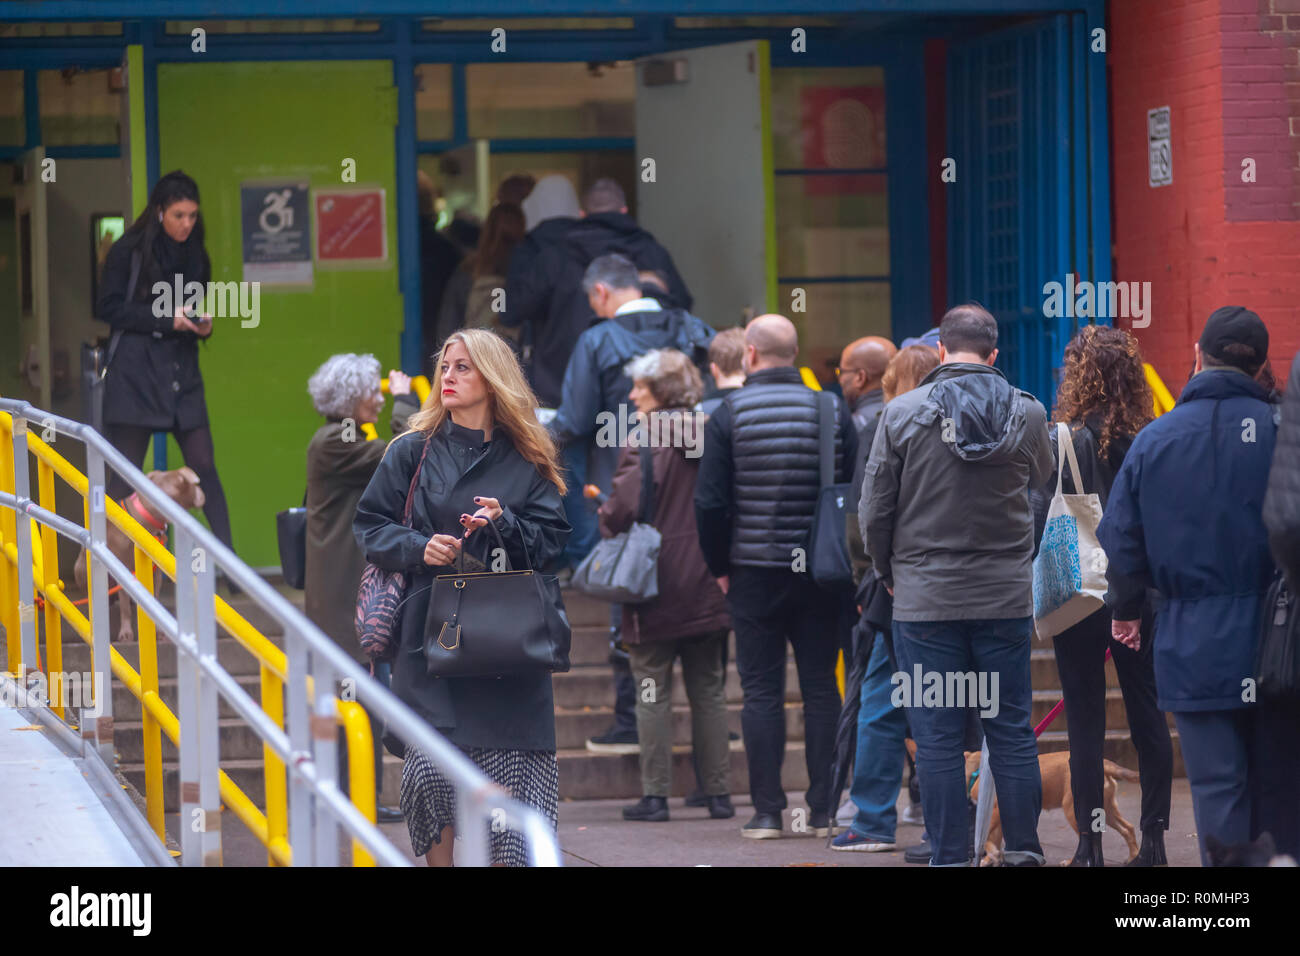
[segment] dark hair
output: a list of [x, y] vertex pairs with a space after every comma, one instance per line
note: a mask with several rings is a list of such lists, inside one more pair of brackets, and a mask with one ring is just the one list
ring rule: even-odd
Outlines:
[[610, 253], [596, 258], [588, 266], [583, 276], [582, 285], [584, 291], [589, 293], [598, 282], [611, 289], [624, 290], [631, 289], [640, 291], [641, 287], [639, 275], [635, 265], [625, 256], [615, 253]]
[[536, 179], [530, 174], [524, 173], [507, 176], [498, 187], [496, 199], [500, 203], [512, 203], [519, 206], [530, 193], [536, 184]]
[[626, 206], [626, 196], [621, 186], [614, 180], [610, 178], [601, 178], [591, 185], [582, 198], [582, 208], [588, 215], [605, 212], [616, 212]]
[[[151, 190], [147, 206], [125, 232], [123, 238], [132, 237], [143, 254], [140, 277], [137, 283], [135, 297], [139, 299], [147, 297], [155, 282], [162, 279], [160, 267], [153, 252], [155, 239], [162, 230], [161, 215], [175, 203], [186, 200], [199, 204], [199, 189], [194, 179], [177, 168], [161, 177]], [[187, 241], [196, 242], [202, 254], [205, 272], [204, 276], [187, 276], [187, 278], [205, 282], [210, 276], [210, 267], [204, 243], [204, 226], [201, 210]]]
[[492, 208], [487, 217], [482, 231], [478, 250], [475, 255], [472, 275], [475, 278], [485, 275], [505, 276], [512, 251], [525, 235], [525, 218], [520, 206], [509, 202], [500, 202]]
[[1253, 377], [1257, 377], [1268, 360], [1261, 360], [1256, 349], [1246, 343], [1230, 342], [1219, 347], [1220, 354], [1217, 358], [1202, 349], [1202, 365], [1208, 368], [1220, 368], [1229, 367], [1238, 369]]
[[1154, 417], [1154, 399], [1147, 380], [1137, 340], [1128, 331], [1108, 326], [1086, 325], [1066, 346], [1062, 380], [1057, 392], [1056, 420], [1072, 424], [1081, 423], [1094, 413], [1101, 417], [1098, 453], [1103, 459], [1107, 455], [1111, 442], [1118, 436], [1132, 437]]
[[997, 344], [998, 328], [996, 320], [987, 310], [975, 303], [966, 303], [950, 309], [944, 316], [940, 324], [939, 340], [948, 353], [972, 352], [985, 359], [991, 355]]

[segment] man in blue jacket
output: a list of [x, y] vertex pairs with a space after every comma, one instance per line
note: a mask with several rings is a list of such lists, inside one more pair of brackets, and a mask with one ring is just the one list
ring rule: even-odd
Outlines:
[[1257, 835], [1252, 819], [1259, 764], [1269, 759], [1266, 752], [1295, 742], [1260, 739], [1254, 690], [1261, 603], [1274, 570], [1261, 513], [1277, 431], [1275, 409], [1255, 377], [1267, 359], [1268, 331], [1258, 316], [1243, 307], [1218, 308], [1210, 317], [1195, 347], [1195, 372], [1175, 407], [1139, 432], [1115, 480], [1097, 535], [1107, 556], [1114, 638], [1137, 650], [1140, 607], [1147, 586], [1159, 591], [1153, 650], [1159, 707], [1174, 713], [1191, 790], [1203, 865], [1210, 865], [1205, 842], [1210, 835], [1227, 844], [1247, 843]]

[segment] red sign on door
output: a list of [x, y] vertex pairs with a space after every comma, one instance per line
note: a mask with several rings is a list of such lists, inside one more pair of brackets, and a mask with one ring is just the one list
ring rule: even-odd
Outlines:
[[[813, 86], [801, 89], [801, 124], [803, 164], [806, 169], [847, 169], [882, 168], [886, 165], [884, 89], [880, 87]], [[883, 192], [884, 183], [878, 175], [823, 175], [808, 176], [805, 180], [805, 195], [819, 195]]]
[[316, 260], [325, 263], [377, 263], [387, 259], [386, 244], [385, 196], [382, 188], [353, 190], [318, 190], [314, 192], [316, 235]]

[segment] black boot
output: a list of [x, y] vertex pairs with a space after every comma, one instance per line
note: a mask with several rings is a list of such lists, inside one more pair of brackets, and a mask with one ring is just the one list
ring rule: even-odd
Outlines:
[[1142, 832], [1142, 841], [1137, 855], [1124, 865], [1132, 867], [1168, 866], [1167, 862], [1162, 829], [1149, 830], [1145, 829]]
[[624, 819], [628, 821], [665, 822], [669, 820], [669, 812], [666, 798], [657, 796], [643, 796], [638, 804], [623, 808], [622, 814]]
[[1068, 866], [1073, 867], [1104, 867], [1101, 833], [1087, 831], [1080, 833], [1078, 847]]

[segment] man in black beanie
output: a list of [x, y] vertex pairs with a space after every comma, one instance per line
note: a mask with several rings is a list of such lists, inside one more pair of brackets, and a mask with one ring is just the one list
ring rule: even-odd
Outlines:
[[[1106, 553], [1113, 636], [1135, 650], [1139, 648], [1138, 613], [1146, 587], [1155, 587], [1164, 599], [1156, 616], [1153, 652], [1159, 706], [1175, 716], [1192, 797], [1203, 865], [1211, 865], [1206, 842], [1211, 836], [1226, 844], [1247, 844], [1270, 826], [1269, 810], [1300, 799], [1277, 769], [1295, 765], [1296, 729], [1281, 727], [1255, 696], [1255, 659], [1261, 625], [1260, 609], [1274, 569], [1261, 512], [1277, 433], [1275, 410], [1257, 376], [1267, 359], [1269, 334], [1259, 316], [1243, 307], [1218, 308], [1209, 318], [1195, 348], [1195, 373], [1172, 410], [1140, 430], [1117, 476], [1097, 535]], [[1143, 834], [1144, 853], [1155, 835]]]

